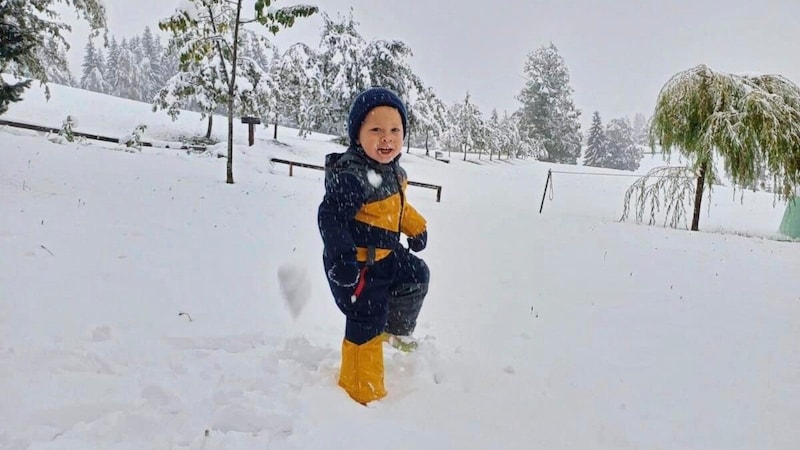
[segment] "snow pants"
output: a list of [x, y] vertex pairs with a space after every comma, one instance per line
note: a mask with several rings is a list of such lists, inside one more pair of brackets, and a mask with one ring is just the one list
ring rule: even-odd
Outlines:
[[[430, 273], [426, 263], [403, 246], [398, 246], [390, 255], [370, 265], [360, 262], [362, 279], [356, 287], [344, 288], [328, 282], [337, 305], [346, 317], [345, 339], [357, 345], [364, 344], [385, 331], [395, 335], [409, 335], [414, 331], [421, 308], [427, 293]], [[324, 261], [326, 272], [331, 266], [330, 261]]]

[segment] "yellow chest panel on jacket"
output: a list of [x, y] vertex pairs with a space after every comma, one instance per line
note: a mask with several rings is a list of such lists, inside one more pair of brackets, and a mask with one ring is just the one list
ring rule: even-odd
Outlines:
[[366, 224], [395, 232], [399, 232], [402, 206], [401, 195], [397, 193], [381, 200], [366, 204], [357, 212], [355, 219]]

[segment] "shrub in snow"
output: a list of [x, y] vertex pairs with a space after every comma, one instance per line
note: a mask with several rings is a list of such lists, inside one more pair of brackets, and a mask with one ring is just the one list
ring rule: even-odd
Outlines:
[[146, 129], [146, 125], [140, 124], [131, 132], [132, 133], [120, 142], [123, 143], [129, 148], [134, 148], [141, 151], [142, 142], [141, 138], [143, 133]]
[[62, 123], [62, 126], [58, 134], [62, 137], [69, 142], [74, 142], [75, 138], [73, 128], [76, 124], [75, 119], [69, 114]]

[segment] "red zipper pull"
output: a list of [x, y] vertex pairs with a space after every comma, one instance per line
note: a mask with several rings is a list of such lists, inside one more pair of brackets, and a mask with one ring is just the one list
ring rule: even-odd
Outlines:
[[355, 303], [358, 297], [362, 292], [365, 285], [365, 277], [367, 270], [368, 266], [364, 266], [360, 271], [359, 281], [354, 292], [351, 296], [351, 303]]

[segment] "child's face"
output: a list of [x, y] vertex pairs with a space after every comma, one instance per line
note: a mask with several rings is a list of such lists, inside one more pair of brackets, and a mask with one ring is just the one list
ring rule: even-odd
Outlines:
[[368, 156], [377, 162], [385, 164], [391, 162], [402, 151], [403, 143], [403, 126], [400, 114], [395, 108], [388, 106], [378, 106], [368, 112], [360, 128], [358, 141]]

